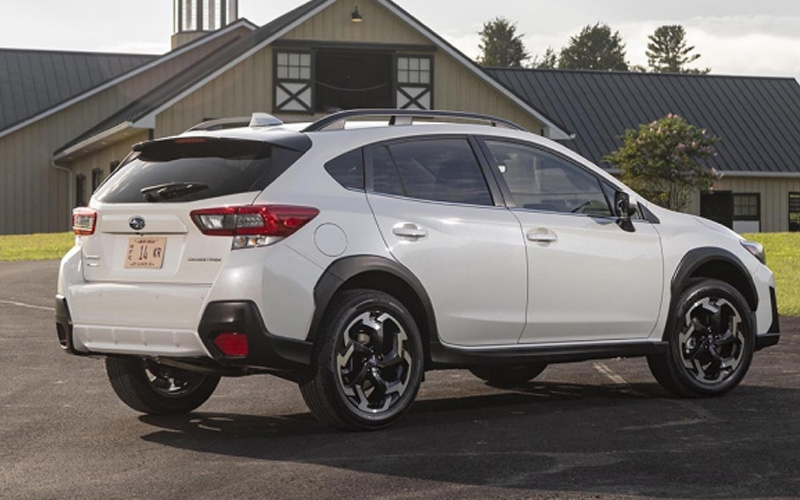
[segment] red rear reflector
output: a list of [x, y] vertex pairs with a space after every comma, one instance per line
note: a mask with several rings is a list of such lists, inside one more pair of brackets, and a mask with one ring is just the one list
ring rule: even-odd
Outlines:
[[246, 334], [239, 332], [224, 332], [215, 337], [213, 341], [215, 345], [225, 356], [232, 357], [245, 357], [249, 354], [248, 342]]
[[262, 205], [256, 206], [231, 207], [195, 210], [191, 212], [191, 218], [203, 234], [213, 236], [259, 236], [288, 237], [304, 226], [320, 213], [316, 208], [308, 207], [281, 205]]
[[75, 234], [81, 236], [85, 236], [92, 235], [95, 230], [97, 218], [97, 211], [87, 208], [81, 207], [73, 209], [72, 220], [72, 228]]

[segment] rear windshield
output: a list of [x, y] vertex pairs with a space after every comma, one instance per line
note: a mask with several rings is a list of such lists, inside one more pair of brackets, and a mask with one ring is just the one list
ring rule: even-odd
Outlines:
[[256, 141], [205, 138], [186, 138], [146, 143], [100, 187], [94, 198], [104, 203], [148, 203], [187, 202], [241, 193], [263, 190], [298, 160], [303, 153], [267, 143]]

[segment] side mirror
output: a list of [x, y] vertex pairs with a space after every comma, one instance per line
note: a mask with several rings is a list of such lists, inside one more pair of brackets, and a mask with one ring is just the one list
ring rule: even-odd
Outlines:
[[615, 195], [614, 207], [618, 218], [616, 223], [624, 230], [630, 232], [634, 232], [635, 228], [632, 223], [631, 218], [637, 211], [636, 207], [631, 205], [630, 196], [626, 193], [618, 190]]

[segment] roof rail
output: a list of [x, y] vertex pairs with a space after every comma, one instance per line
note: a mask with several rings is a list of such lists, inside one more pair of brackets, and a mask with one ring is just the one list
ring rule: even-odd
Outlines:
[[357, 109], [333, 113], [316, 121], [304, 129], [303, 132], [315, 132], [329, 130], [343, 130], [349, 118], [382, 117], [388, 118], [388, 126], [412, 125], [415, 118], [430, 119], [449, 119], [455, 121], [470, 121], [487, 123], [494, 127], [503, 127], [523, 131], [527, 130], [511, 121], [487, 115], [467, 112], [432, 110], [384, 109]]
[[224, 118], [205, 121], [194, 126], [186, 130], [185, 132], [200, 131], [208, 131], [221, 130], [231, 128], [247, 127], [250, 123], [251, 119], [250, 117], [234, 117], [230, 118]]

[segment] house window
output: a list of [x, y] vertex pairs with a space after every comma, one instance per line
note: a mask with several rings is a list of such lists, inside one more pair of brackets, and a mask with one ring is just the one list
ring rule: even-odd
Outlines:
[[92, 192], [94, 193], [100, 185], [102, 181], [102, 169], [98, 168], [94, 168], [92, 171]]
[[800, 193], [789, 193], [789, 231], [796, 232], [800, 231]]
[[733, 193], [733, 230], [740, 233], [749, 233], [760, 232], [760, 221], [761, 217], [760, 202], [760, 194], [756, 193]]
[[397, 59], [397, 83], [396, 104], [398, 109], [432, 109], [432, 57], [400, 56]]
[[85, 198], [85, 186], [86, 176], [83, 174], [79, 174], [76, 176], [75, 185], [76, 194], [75, 201], [76, 207], [81, 207], [86, 205]]
[[311, 113], [313, 109], [313, 94], [311, 54], [306, 52], [276, 52], [275, 61], [275, 111], [292, 112], [304, 112]]

